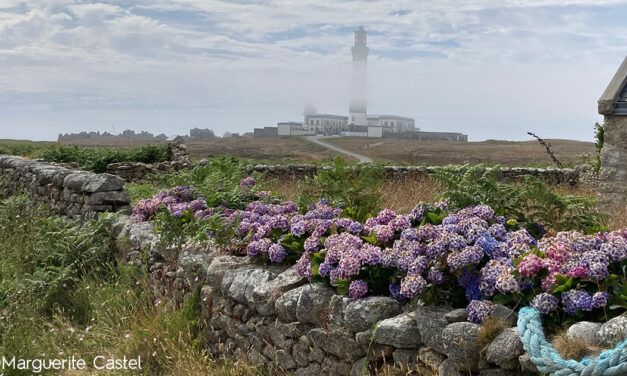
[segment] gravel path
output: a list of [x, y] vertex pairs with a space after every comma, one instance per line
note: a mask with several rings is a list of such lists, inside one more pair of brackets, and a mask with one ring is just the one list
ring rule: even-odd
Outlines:
[[321, 141], [327, 138], [332, 138], [332, 136], [306, 136], [305, 138], [310, 141], [314, 143], [318, 144], [327, 148], [349, 156], [358, 159], [360, 163], [370, 163], [374, 161], [371, 158], [352, 152], [330, 144]]

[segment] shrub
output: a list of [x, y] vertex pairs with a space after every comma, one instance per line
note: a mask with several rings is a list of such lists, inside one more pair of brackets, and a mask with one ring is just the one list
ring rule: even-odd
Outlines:
[[35, 208], [30, 200], [24, 196], [14, 196], [0, 202], [0, 262], [1, 268], [0, 307], [6, 307], [13, 300], [19, 301], [21, 296], [32, 296], [41, 304], [40, 309], [48, 314], [61, 310], [80, 320], [86, 318], [86, 309], [80, 296], [74, 294], [74, 289], [81, 279], [88, 275], [101, 275], [106, 273], [110, 259], [110, 244], [109, 229], [111, 222], [111, 217], [104, 217], [99, 221], [91, 221], [82, 226], [77, 223], [64, 221], [60, 218], [45, 216], [49, 213], [44, 208]]
[[0, 140], [0, 154], [4, 154], [24, 156], [31, 156], [39, 150], [47, 148], [52, 143], [48, 142], [41, 142], [21, 140]]
[[52, 146], [38, 151], [35, 156], [50, 162], [71, 163], [75, 163], [85, 169], [100, 173], [106, 172], [107, 165], [112, 163], [127, 162], [157, 163], [166, 161], [170, 159], [171, 155], [166, 145], [151, 145], [141, 146], [129, 149], [89, 148], [82, 148], [75, 145], [73, 146]]

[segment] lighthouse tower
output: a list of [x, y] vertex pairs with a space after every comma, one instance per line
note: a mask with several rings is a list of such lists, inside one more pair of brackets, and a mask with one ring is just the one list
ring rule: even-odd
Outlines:
[[367, 33], [361, 26], [355, 32], [355, 40], [352, 49], [352, 54], [353, 60], [352, 65], [351, 88], [351, 95], [350, 99], [348, 124], [363, 125], [367, 125], [367, 119], [366, 115], [367, 109], [367, 57], [369, 50], [366, 44], [367, 40]]

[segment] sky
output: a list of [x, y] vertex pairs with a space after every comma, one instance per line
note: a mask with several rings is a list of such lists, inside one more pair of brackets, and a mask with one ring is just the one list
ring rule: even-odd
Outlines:
[[355, 29], [362, 25], [368, 32], [368, 113], [412, 116], [421, 130], [464, 132], [473, 141], [489, 139], [528, 140], [528, 130], [542, 137], [593, 140], [593, 124], [603, 119], [597, 114], [597, 101], [627, 53], [627, 1], [615, 0], [275, 0], [150, 0], [93, 2], [65, 0], [32, 1], [0, 0], [0, 138], [55, 140], [59, 133], [86, 131], [120, 132], [126, 129], [169, 134], [187, 134], [191, 127], [212, 128], [219, 136], [225, 132], [250, 132], [254, 127], [272, 126], [281, 121], [301, 121], [304, 105], [313, 105], [319, 113], [347, 115], [350, 83], [351, 51]]

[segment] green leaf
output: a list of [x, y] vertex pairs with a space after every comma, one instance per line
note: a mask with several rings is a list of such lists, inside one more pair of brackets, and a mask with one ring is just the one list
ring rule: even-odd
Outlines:
[[514, 267], [518, 267], [518, 266], [522, 260], [522, 256], [516, 258], [515, 257], [512, 261]]
[[507, 297], [509, 296], [499, 293], [495, 295], [494, 294], [493, 301], [496, 304], [500, 304], [504, 305], [508, 304], [511, 300], [511, 298]]
[[345, 295], [348, 293], [349, 289], [350, 281], [346, 280], [340, 278], [330, 284], [335, 287], [336, 287], [336, 289], [337, 293], [341, 295]]
[[376, 245], [377, 243], [376, 231], [373, 231], [371, 236], [362, 236], [362, 239], [371, 244]]

